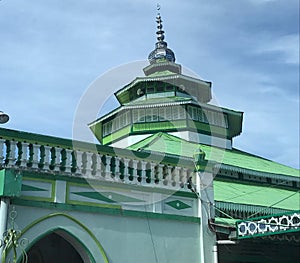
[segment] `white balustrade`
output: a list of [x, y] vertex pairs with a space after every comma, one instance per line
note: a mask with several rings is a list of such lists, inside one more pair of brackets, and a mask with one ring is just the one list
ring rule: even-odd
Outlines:
[[18, 140], [10, 140], [0, 139], [0, 165], [3, 167], [18, 167], [21, 169], [40, 169], [41, 172], [50, 172], [65, 173], [69, 174], [73, 173], [84, 178], [94, 176], [99, 179], [122, 181], [124, 183], [135, 184], [139, 183], [145, 186], [154, 186], [166, 188], [171, 188], [180, 187], [186, 190], [185, 186], [190, 175], [188, 168], [167, 165], [162, 163], [148, 162], [145, 160], [131, 159], [118, 156], [103, 155], [97, 152], [85, 152], [78, 150], [66, 149], [59, 147], [55, 147], [39, 144], [30, 144], [27, 142], [18, 142]]

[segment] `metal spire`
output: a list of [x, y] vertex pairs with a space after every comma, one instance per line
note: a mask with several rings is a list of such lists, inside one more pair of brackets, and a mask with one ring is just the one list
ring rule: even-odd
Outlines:
[[175, 62], [175, 56], [172, 50], [168, 48], [167, 47], [167, 42], [164, 41], [165, 36], [164, 35], [165, 32], [162, 30], [163, 26], [162, 25], [162, 21], [160, 13], [160, 8], [161, 8], [159, 4], [157, 4], [157, 10], [158, 12], [156, 17], [157, 29], [157, 33], [156, 31], [157, 37], [157, 42], [155, 45], [155, 50], [154, 50], [149, 54], [148, 59], [149, 60], [151, 64], [163, 61], [164, 60], [171, 62]]

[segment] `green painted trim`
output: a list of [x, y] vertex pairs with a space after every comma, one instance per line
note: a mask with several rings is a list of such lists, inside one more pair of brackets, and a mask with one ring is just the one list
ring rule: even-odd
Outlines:
[[191, 206], [185, 203], [180, 200], [175, 200], [167, 202], [166, 203], [166, 204], [173, 208], [177, 210], [181, 210], [191, 208]]
[[0, 170], [0, 197], [4, 196], [5, 197], [11, 197], [20, 196], [21, 192], [22, 178], [22, 174], [15, 170], [10, 168], [6, 169], [4, 169]]
[[[113, 132], [109, 135], [106, 136], [102, 138], [102, 143], [105, 145], [110, 143], [111, 142], [123, 137], [126, 137], [126, 135], [130, 134], [131, 130], [131, 125], [128, 125], [123, 128], [114, 132]], [[98, 134], [97, 139], [99, 136]]]
[[[24, 176], [23, 179], [23, 183], [25, 183], [29, 181], [43, 182], [48, 183], [52, 185], [51, 190], [51, 197], [47, 197], [29, 196], [23, 196], [21, 191], [21, 195], [20, 198], [24, 199], [33, 200], [38, 200], [43, 201], [54, 202], [55, 198], [56, 185], [54, 180], [48, 179], [46, 179], [40, 176], [36, 177], [28, 177]], [[46, 189], [45, 191], [47, 191]]]
[[95, 242], [100, 251], [101, 254], [105, 262], [105, 263], [109, 263], [107, 256], [104, 250], [104, 249], [99, 241], [96, 237], [91, 230], [82, 223], [76, 219], [71, 216], [67, 214], [61, 213], [53, 213], [45, 216], [41, 217], [38, 219], [37, 219], [25, 227], [21, 232], [21, 236], [23, 235], [30, 229], [41, 222], [53, 217], [60, 216], [66, 217], [78, 225], [87, 232], [90, 236]]
[[91, 189], [95, 189], [89, 186], [91, 185], [84, 183], [86, 184], [73, 183], [67, 182], [66, 187], [66, 201], [65, 199], [66, 204], [71, 204], [89, 206], [95, 206], [104, 208], [121, 209], [121, 205], [111, 204], [104, 204], [93, 202], [88, 202], [72, 200], [69, 198], [70, 190], [70, 186], [76, 186]]
[[149, 218], [165, 220], [171, 220], [187, 222], [198, 223], [200, 222], [200, 218], [196, 217], [188, 216], [177, 215], [167, 214], [162, 214], [149, 212], [145, 212], [128, 210], [124, 210], [120, 208], [96, 207], [92, 207], [84, 205], [76, 205], [56, 203], [50, 203], [38, 201], [23, 200], [19, 198], [12, 199], [12, 204], [24, 206], [36, 207], [52, 209], [57, 209], [65, 211], [79, 211], [93, 213], [99, 213], [109, 215], [123, 216], [130, 217]]
[[67, 186], [69, 184], [79, 185], [83, 187], [87, 185], [100, 188], [107, 187], [107, 189], [124, 189], [135, 190], [143, 192], [149, 192], [160, 193], [168, 195], [186, 197], [190, 198], [197, 199], [197, 196], [191, 190], [190, 192], [182, 191], [179, 189], [170, 190], [166, 189], [151, 187], [151, 185], [147, 186], [128, 184], [115, 182], [111, 182], [103, 180], [100, 181], [95, 179], [90, 179], [60, 175], [47, 174], [43, 174], [36, 172], [30, 172], [22, 171], [24, 180], [28, 178], [34, 178], [41, 181], [41, 178], [45, 178], [49, 180], [49, 179], [54, 181], [57, 180], [62, 180], [67, 182]]
[[[146, 192], [155, 193], [159, 193], [171, 196], [175, 196], [186, 197], [194, 199], [198, 199], [195, 193], [191, 191], [191, 192], [172, 191], [172, 190], [157, 188], [143, 186], [139, 185], [135, 185], [120, 183], [114, 182], [96, 181], [92, 183], [89, 183], [85, 180], [81, 182], [80, 183], [71, 181], [67, 181], [67, 188], [70, 184], [70, 186], [74, 186], [83, 187], [91, 189], [102, 189], [109, 190], [113, 191], [113, 190], [117, 191], [121, 189], [130, 190], [135, 190], [143, 193]], [[67, 193], [69, 191], [68, 187], [67, 189]]]
[[22, 184], [21, 191], [24, 192], [31, 191], [29, 192], [42, 191], [48, 191], [42, 188], [36, 187], [30, 185]]
[[[80, 196], [85, 197], [99, 201], [102, 201], [108, 203], [116, 203], [123, 202], [127, 203], [132, 202], [144, 202], [143, 200], [120, 194], [119, 194], [115, 192], [101, 192], [101, 193], [97, 191], [91, 192], [92, 191], [89, 191], [85, 192], [73, 192], [71, 193]], [[114, 197], [110, 198], [109, 199], [109, 195], [111, 195]]]

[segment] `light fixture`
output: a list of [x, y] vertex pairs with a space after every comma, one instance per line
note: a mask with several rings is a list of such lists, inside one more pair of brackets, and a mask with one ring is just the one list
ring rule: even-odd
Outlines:
[[0, 124], [3, 124], [9, 121], [9, 115], [5, 113], [2, 111], [0, 111]]

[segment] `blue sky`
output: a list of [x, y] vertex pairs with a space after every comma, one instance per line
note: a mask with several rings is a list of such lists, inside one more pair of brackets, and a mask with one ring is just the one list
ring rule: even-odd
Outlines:
[[[108, 97], [137, 75], [142, 75], [142, 70], [135, 65], [142, 65], [155, 44], [155, 31], [156, 1], [122, 0], [97, 1], [55, 0], [49, 1], [1, 0], [0, 5], [0, 82], [1, 91], [0, 109], [8, 113], [12, 119], [2, 127], [69, 138], [73, 135], [74, 119], [77, 113], [78, 104], [92, 83], [103, 74], [117, 69], [122, 70], [124, 65], [134, 62], [134, 68], [120, 76], [120, 81], [112, 81], [111, 85], [99, 87], [99, 91], [94, 99], [103, 104], [106, 110], [117, 105], [111, 100], [105, 101]], [[287, 165], [299, 168], [299, 0], [233, 0], [219, 1], [197, 0], [184, 1], [174, 0], [160, 0], [163, 24], [168, 45], [176, 54], [176, 62], [190, 69], [203, 79], [213, 82], [213, 91], [219, 105], [244, 112], [243, 134], [234, 140], [235, 147]], [[83, 117], [81, 123], [88, 123], [97, 118]]]

